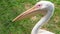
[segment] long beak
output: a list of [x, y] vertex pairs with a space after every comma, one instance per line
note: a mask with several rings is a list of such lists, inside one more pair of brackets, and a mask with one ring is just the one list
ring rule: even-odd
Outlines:
[[23, 19], [24, 18], [29, 17], [33, 15], [35, 12], [35, 14], [40, 12], [41, 11], [36, 11], [38, 8], [34, 6], [35, 7], [33, 7], [19, 15], [14, 19], [13, 18], [12, 22]]

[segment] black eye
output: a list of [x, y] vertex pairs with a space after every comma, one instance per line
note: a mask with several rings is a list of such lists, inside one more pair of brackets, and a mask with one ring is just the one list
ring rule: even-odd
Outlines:
[[40, 6], [42, 5], [37, 5]]
[[38, 3], [37, 7], [41, 7], [43, 5], [39, 4]]
[[41, 7], [43, 5], [39, 4], [38, 3], [37, 7]]

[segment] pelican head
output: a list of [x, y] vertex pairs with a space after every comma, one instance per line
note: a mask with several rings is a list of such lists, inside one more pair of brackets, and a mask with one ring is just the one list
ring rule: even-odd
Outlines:
[[[20, 19], [27, 17], [28, 15], [32, 15], [34, 13], [38, 13], [42, 11], [43, 10], [50, 10], [54, 8], [54, 4], [48, 1], [40, 1], [38, 2], [31, 8], [19, 15], [14, 19], [12, 21], [22, 20]], [[36, 10], [40, 10], [41, 11], [36, 11]]]
[[36, 3], [35, 7], [38, 8], [35, 10], [39, 10], [40, 9], [41, 10], [46, 9], [47, 10], [52, 8], [50, 7], [54, 7], [54, 4], [48, 1], [39, 1], [41, 2]]

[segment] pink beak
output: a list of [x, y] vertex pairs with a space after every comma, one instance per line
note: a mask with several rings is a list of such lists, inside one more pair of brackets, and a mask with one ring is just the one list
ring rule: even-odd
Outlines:
[[[19, 15], [15, 18], [12, 20], [12, 22], [20, 20], [24, 18], [30, 17], [34, 15], [36, 15], [36, 13], [40, 13], [40, 11], [35, 11], [39, 9], [38, 8], [34, 6], [34, 7], [31, 8]], [[44, 10], [44, 12], [45, 12], [45, 11]]]

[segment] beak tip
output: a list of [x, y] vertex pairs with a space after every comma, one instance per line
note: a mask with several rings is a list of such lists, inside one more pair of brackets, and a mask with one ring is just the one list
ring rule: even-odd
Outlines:
[[14, 20], [11, 21], [14, 22]]
[[12, 22], [15, 22], [15, 19], [13, 19]]

